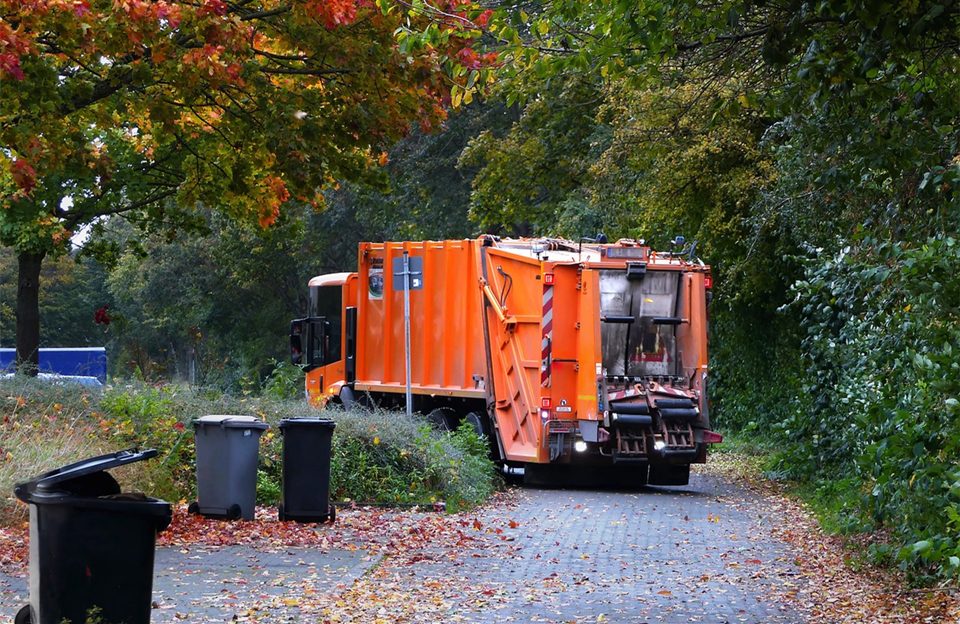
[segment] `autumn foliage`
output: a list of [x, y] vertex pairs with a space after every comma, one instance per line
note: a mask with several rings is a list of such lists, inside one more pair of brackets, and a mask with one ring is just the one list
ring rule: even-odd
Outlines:
[[[467, 79], [450, 69], [463, 63], [473, 69], [496, 61], [492, 56], [479, 57], [469, 46], [478, 34], [456, 0], [441, 3], [431, 12], [367, 0], [264, 0], [233, 5], [220, 0], [185, 2], [174, 0], [0, 0], [0, 140], [0, 183], [3, 187], [0, 240], [17, 248], [50, 249], [58, 232], [61, 245], [67, 233], [102, 216], [129, 213], [156, 223], [185, 227], [198, 202], [267, 228], [290, 198], [319, 202], [318, 192], [339, 180], [359, 178], [413, 122], [435, 129], [445, 117], [452, 86]], [[415, 46], [400, 46], [393, 34], [401, 30], [431, 33]]]

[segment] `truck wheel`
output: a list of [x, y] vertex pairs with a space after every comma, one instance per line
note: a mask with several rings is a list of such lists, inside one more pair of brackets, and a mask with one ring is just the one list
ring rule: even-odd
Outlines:
[[470, 424], [473, 429], [478, 435], [485, 436], [489, 436], [488, 432], [483, 419], [477, 412], [469, 412], [464, 419], [465, 422]]
[[454, 421], [455, 417], [452, 411], [448, 408], [436, 408], [429, 413], [427, 417], [428, 421], [439, 431], [451, 431], [454, 427]]
[[29, 604], [24, 606], [19, 610], [15, 616], [14, 620], [14, 624], [32, 624], [31, 608]]

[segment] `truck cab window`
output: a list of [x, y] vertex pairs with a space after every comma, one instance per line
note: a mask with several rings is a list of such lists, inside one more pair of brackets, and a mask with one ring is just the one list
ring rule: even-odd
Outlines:
[[323, 359], [314, 361], [322, 361], [327, 364], [339, 361], [342, 357], [341, 350], [342, 322], [342, 309], [343, 305], [342, 296], [343, 287], [339, 285], [330, 285], [310, 288], [310, 316], [323, 318], [326, 322], [325, 338], [322, 344], [316, 345], [323, 353]]

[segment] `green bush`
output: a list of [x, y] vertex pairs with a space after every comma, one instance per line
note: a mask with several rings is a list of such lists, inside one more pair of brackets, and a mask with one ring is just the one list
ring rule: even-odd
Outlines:
[[488, 446], [471, 429], [463, 427], [450, 433], [436, 431], [424, 418], [379, 410], [369, 411], [359, 409], [348, 412], [337, 412], [331, 472], [332, 496], [335, 500], [384, 503], [432, 503], [442, 499], [452, 509], [476, 504], [486, 499], [497, 487], [497, 472], [489, 456]]
[[11, 409], [0, 425], [0, 523], [16, 522], [25, 516], [26, 507], [17, 503], [12, 494], [14, 484], [74, 461], [131, 447], [156, 448], [159, 456], [113, 472], [124, 487], [175, 502], [195, 499], [195, 452], [192, 420], [207, 414], [240, 414], [256, 416], [272, 426], [261, 436], [257, 490], [259, 504], [275, 505], [280, 499], [282, 437], [277, 426], [285, 418], [326, 416], [335, 420], [331, 466], [331, 496], [332, 500], [385, 503], [428, 503], [444, 500], [452, 509], [481, 502], [497, 488], [497, 471], [487, 456], [487, 442], [468, 429], [451, 433], [436, 432], [422, 419], [384, 411], [318, 411], [301, 399], [238, 397], [172, 385], [155, 386], [138, 382], [113, 384], [102, 390], [52, 384], [32, 379], [19, 377], [0, 381], [0, 401]]
[[894, 244], [865, 239], [834, 257], [811, 254], [805, 279], [796, 285], [796, 299], [806, 332], [803, 345], [808, 366], [803, 385], [805, 405], [786, 418], [778, 431], [783, 449], [777, 460], [783, 472], [817, 482], [834, 482], [837, 474], [849, 474], [847, 495], [821, 486], [818, 496], [831, 502], [834, 526], [888, 527], [903, 546], [898, 555], [904, 566], [921, 573], [932, 569], [949, 576], [960, 572], [960, 474], [956, 468], [960, 447], [960, 240], [944, 236], [919, 244]]

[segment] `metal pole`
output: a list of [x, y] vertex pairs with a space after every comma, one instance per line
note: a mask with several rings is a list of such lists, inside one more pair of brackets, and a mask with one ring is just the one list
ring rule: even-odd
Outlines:
[[407, 250], [403, 250], [403, 257], [404, 326], [405, 336], [405, 365], [406, 387], [406, 412], [408, 416], [412, 415], [411, 365], [411, 342], [410, 319], [410, 285], [409, 254]]

